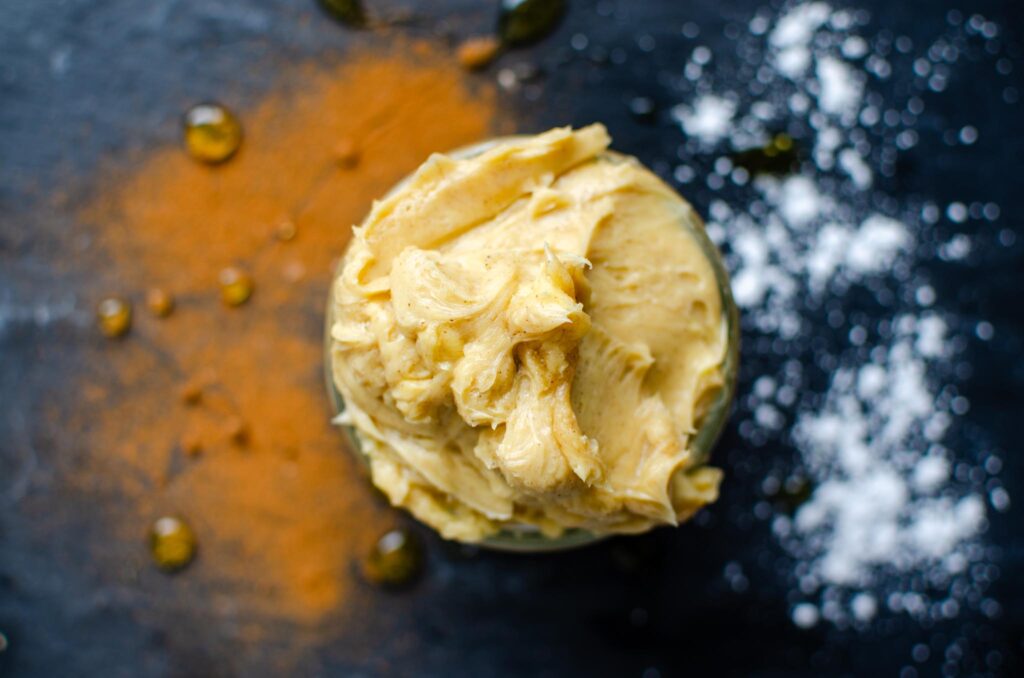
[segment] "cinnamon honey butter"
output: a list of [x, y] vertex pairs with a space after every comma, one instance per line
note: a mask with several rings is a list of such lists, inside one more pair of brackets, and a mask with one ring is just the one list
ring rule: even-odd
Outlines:
[[677, 524], [717, 497], [722, 472], [703, 464], [692, 448], [693, 438], [709, 408], [722, 391], [729, 340], [724, 302], [713, 264], [693, 233], [704, 228], [691, 206], [637, 160], [608, 151], [610, 137], [601, 124], [509, 139], [469, 158], [435, 155], [374, 207], [354, 233], [333, 286], [329, 335], [331, 373], [346, 408], [337, 421], [353, 428], [369, 464], [372, 481], [392, 501], [449, 539], [477, 542], [510, 527], [532, 526], [550, 538], [577, 527], [597, 535], [642, 532], [655, 526]]

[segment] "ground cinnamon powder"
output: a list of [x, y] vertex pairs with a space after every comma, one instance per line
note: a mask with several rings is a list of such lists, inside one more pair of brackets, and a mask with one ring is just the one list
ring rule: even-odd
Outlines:
[[[373, 496], [344, 447], [343, 435], [329, 425], [322, 364], [323, 317], [332, 266], [372, 201], [431, 154], [476, 141], [494, 134], [494, 94], [487, 86], [468, 84], [455, 59], [422, 44], [350, 55], [337, 67], [305, 66], [290, 70], [278, 91], [252, 110], [238, 109], [246, 137], [236, 157], [216, 168], [196, 163], [179, 146], [157, 150], [135, 170], [106, 176], [81, 217], [95, 232], [112, 292], [135, 301], [135, 320], [129, 336], [116, 341], [97, 339], [97, 361], [90, 376], [76, 385], [82, 405], [75, 419], [88, 455], [71, 477], [79, 489], [107, 504], [113, 546], [97, 557], [110, 574], [155, 593], [174, 587], [161, 604], [221, 622], [217, 627], [268, 633], [266, 620], [281, 616], [307, 626], [344, 607], [352, 587], [354, 562], [395, 519]], [[151, 521], [163, 514], [180, 514], [194, 527], [200, 545], [196, 562], [169, 581], [148, 564], [144, 537]], [[255, 285], [252, 299], [235, 309], [221, 304], [217, 272], [231, 265], [250, 272]], [[144, 310], [146, 290], [156, 287], [175, 296], [174, 312], [162, 319]]]

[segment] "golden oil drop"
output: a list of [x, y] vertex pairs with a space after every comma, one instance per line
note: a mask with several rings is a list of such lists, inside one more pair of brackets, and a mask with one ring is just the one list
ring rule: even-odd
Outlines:
[[253, 282], [248, 273], [238, 267], [229, 267], [222, 270], [219, 275], [222, 301], [228, 306], [237, 307], [247, 302], [253, 293]]
[[102, 300], [97, 307], [97, 322], [102, 333], [109, 338], [117, 338], [126, 334], [131, 327], [132, 315], [131, 303], [122, 298], [112, 297]]
[[456, 56], [459, 63], [464, 69], [472, 71], [483, 69], [495, 59], [500, 51], [501, 47], [500, 41], [495, 36], [484, 36], [466, 39], [456, 48]]
[[192, 157], [200, 161], [210, 164], [222, 163], [234, 155], [242, 142], [242, 127], [236, 116], [227, 108], [217, 103], [201, 103], [188, 110], [184, 117], [184, 138], [187, 150]]
[[150, 551], [156, 565], [165, 571], [172, 572], [180, 570], [187, 566], [194, 558], [197, 546], [196, 537], [190, 526], [183, 519], [173, 516], [165, 516], [156, 520], [151, 528], [149, 536]]
[[397, 588], [411, 584], [422, 570], [424, 557], [423, 550], [415, 534], [408, 530], [399, 528], [387, 532], [379, 538], [363, 562], [363, 574], [368, 581], [379, 586]]
[[361, 28], [367, 26], [367, 16], [361, 0], [319, 0], [320, 6], [332, 17], [339, 22], [353, 28]]
[[566, 0], [501, 0], [497, 34], [506, 45], [515, 46], [526, 45], [537, 41], [554, 31], [566, 12], [567, 5]]

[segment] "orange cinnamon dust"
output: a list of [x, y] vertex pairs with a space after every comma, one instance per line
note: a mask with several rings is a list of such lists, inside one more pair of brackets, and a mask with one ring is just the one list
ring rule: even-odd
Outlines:
[[[394, 519], [374, 500], [339, 431], [330, 426], [322, 368], [323, 315], [333, 264], [372, 201], [431, 154], [492, 136], [495, 104], [491, 88], [469, 87], [456, 61], [421, 44], [380, 54], [356, 54], [337, 67], [309, 66], [290, 71], [285, 88], [250, 111], [239, 110], [246, 139], [235, 158], [214, 168], [193, 161], [180, 146], [158, 150], [133, 172], [107, 178], [81, 216], [91, 226], [122, 290], [140, 304], [151, 287], [173, 295], [175, 306], [168, 318], [140, 313], [127, 338], [100, 347], [102, 365], [80, 386], [82, 444], [90, 450], [85, 467], [74, 474], [81, 490], [116, 499], [112, 534], [143, 552], [145, 529], [160, 515], [179, 514], [193, 525], [199, 544], [197, 561], [172, 581], [183, 595], [208, 596], [207, 616], [242, 620], [255, 615], [281, 615], [308, 625], [343, 607], [352, 582], [353, 564]], [[217, 273], [229, 266], [239, 266], [252, 276], [255, 292], [245, 305], [230, 309], [221, 302]], [[137, 585], [166, 586], [140, 562]], [[340, 163], [337, 149], [353, 149]]]

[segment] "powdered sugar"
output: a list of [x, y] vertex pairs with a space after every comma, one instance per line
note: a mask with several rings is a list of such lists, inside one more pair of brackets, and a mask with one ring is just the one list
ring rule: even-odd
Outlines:
[[[941, 357], [943, 322], [934, 315], [920, 319], [905, 315], [896, 321], [897, 337], [890, 347], [876, 347], [871, 361], [859, 367], [842, 368], [835, 373], [822, 409], [801, 411], [793, 431], [809, 471], [821, 481], [810, 500], [798, 510], [793, 520], [780, 516], [774, 524], [775, 533], [797, 551], [810, 542], [818, 545], [818, 555], [800, 585], [805, 590], [831, 585], [864, 586], [872, 584], [872, 568], [891, 565], [904, 570], [919, 569], [937, 560], [946, 570], [967, 558], [966, 544], [984, 524], [983, 499], [972, 493], [955, 500], [945, 495], [950, 466], [940, 442], [949, 423], [948, 407], [938, 403], [926, 377], [927, 359]], [[923, 338], [931, 344], [923, 351], [915, 347]]]
[[723, 139], [729, 133], [736, 108], [735, 102], [723, 97], [709, 95], [698, 98], [692, 106], [680, 105], [673, 108], [672, 114], [680, 123], [686, 135], [700, 139], [705, 144], [712, 145]]
[[816, 30], [827, 21], [832, 11], [826, 3], [812, 2], [795, 7], [779, 19], [769, 37], [769, 42], [777, 51], [773, 58], [776, 68], [783, 74], [790, 78], [797, 78], [807, 70], [811, 62], [810, 42]]
[[852, 114], [857, 112], [862, 98], [861, 74], [856, 72], [844, 62], [834, 57], [823, 57], [818, 60], [816, 74], [820, 91], [818, 97], [819, 104], [822, 111], [833, 115]]
[[[892, 174], [895, 156], [918, 143], [913, 123], [925, 108], [920, 97], [890, 102], [875, 91], [875, 84], [898, 76], [935, 92], [944, 89], [952, 57], [941, 39], [923, 56], [895, 69], [889, 49], [875, 50], [876, 38], [858, 34], [867, 19], [865, 12], [836, 10], [823, 1], [789, 5], [775, 17], [761, 12], [748, 23], [750, 36], [739, 48], [747, 63], [758, 64], [745, 92], [720, 85], [746, 78], [716, 72], [714, 80], [687, 64], [685, 76], [700, 94], [675, 106], [673, 115], [690, 139], [679, 156], [710, 155], [706, 186], [724, 196], [709, 203], [708, 233], [724, 250], [736, 300], [743, 310], [747, 351], [777, 365], [777, 372], [762, 373], [741, 405], [739, 431], [755, 447], [771, 439], [792, 444], [799, 458], [795, 468], [773, 466], [761, 485], [769, 501], [793, 487], [810, 486], [810, 497], [793, 512], [755, 509], [755, 515], [771, 516], [772, 531], [792, 563], [791, 618], [804, 629], [821, 622], [862, 627], [887, 614], [906, 614], [916, 618], [947, 618], [970, 606], [986, 615], [999, 606], [982, 595], [988, 579], [974, 577], [971, 565], [985, 559], [986, 505], [1004, 511], [1011, 499], [995, 477], [999, 464], [980, 464], [951, 446], [951, 432], [970, 407], [954, 386], [951, 367], [963, 342], [957, 323], [917, 266], [928, 229], [944, 215], [952, 223], [967, 223], [972, 213], [966, 202], [901, 206], [875, 187]], [[791, 175], [752, 175], [729, 160], [731, 153], [764, 143], [777, 129], [789, 129], [808, 152], [799, 170]], [[936, 246], [938, 257], [957, 262], [970, 255], [971, 239], [965, 233]], [[685, 184], [702, 175], [686, 161], [673, 174]], [[967, 144], [979, 137], [960, 123], [953, 140]], [[978, 325], [977, 336], [991, 336], [990, 326]], [[830, 327], [841, 341], [826, 341]], [[897, 50], [909, 52], [909, 38]], [[985, 219], [985, 206], [974, 204]], [[988, 215], [998, 219], [998, 205]]]

